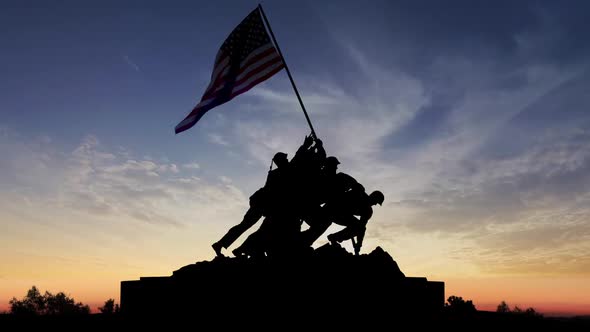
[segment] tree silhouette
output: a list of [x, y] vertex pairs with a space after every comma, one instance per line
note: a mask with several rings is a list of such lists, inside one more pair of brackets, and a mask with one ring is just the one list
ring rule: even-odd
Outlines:
[[477, 311], [474, 305], [471, 300], [466, 301], [461, 297], [454, 296], [450, 296], [445, 304], [445, 310], [452, 313], [465, 314], [473, 313]]
[[47, 303], [46, 314], [89, 314], [90, 310], [89, 306], [84, 304], [80, 302], [76, 304], [74, 299], [69, 297], [64, 293], [60, 292], [54, 295], [46, 291], [45, 297], [47, 298]]
[[511, 312], [510, 308], [506, 302], [504, 301], [502, 301], [497, 307], [496, 312], [503, 313], [507, 313]]
[[65, 293], [60, 292], [55, 295], [47, 291], [42, 296], [36, 286], [32, 286], [23, 299], [19, 300], [13, 297], [9, 302], [11, 307], [10, 312], [16, 315], [55, 315], [90, 314], [90, 307], [80, 302], [76, 303], [74, 299], [69, 297]]
[[46, 299], [39, 291], [36, 286], [32, 286], [32, 288], [28, 290], [26, 295], [22, 300], [18, 300], [14, 297], [9, 301], [10, 307], [11, 305], [10, 311], [12, 314], [21, 315], [35, 315], [44, 313], [46, 308]]
[[104, 304], [103, 306], [98, 308], [103, 314], [109, 314], [118, 313], [119, 311], [119, 305], [117, 304], [115, 304], [115, 300], [113, 299], [108, 299]]
[[511, 310], [508, 304], [504, 301], [502, 301], [498, 306], [496, 312], [503, 313], [509, 313], [534, 317], [543, 317], [543, 315], [537, 312], [534, 308], [530, 307], [525, 310], [521, 309], [520, 307], [516, 306]]
[[530, 307], [525, 310], [524, 314], [527, 315], [535, 317], [543, 317], [543, 314], [537, 312], [534, 308]]

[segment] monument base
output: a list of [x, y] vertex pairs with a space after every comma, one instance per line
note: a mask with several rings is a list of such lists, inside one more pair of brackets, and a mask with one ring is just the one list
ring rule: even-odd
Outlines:
[[173, 314], [205, 317], [223, 311], [247, 316], [265, 314], [292, 316], [306, 315], [310, 313], [325, 314], [332, 313], [345, 314], [349, 313], [370, 315], [381, 313], [434, 313], [442, 311], [445, 301], [444, 282], [429, 281], [425, 278], [405, 276], [390, 255], [378, 247], [369, 254], [355, 256], [338, 247], [324, 245], [306, 256], [256, 259], [216, 257], [213, 261], [204, 261], [186, 266], [165, 277], [142, 277], [138, 280], [121, 282], [121, 313], [130, 315]]

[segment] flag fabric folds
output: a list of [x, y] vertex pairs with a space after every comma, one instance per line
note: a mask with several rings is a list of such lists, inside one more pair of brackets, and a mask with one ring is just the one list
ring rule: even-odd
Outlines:
[[177, 134], [190, 128], [207, 112], [211, 109], [222, 104], [247, 91], [256, 85], [266, 80], [283, 68], [284, 64], [279, 54], [271, 41], [263, 23], [258, 7], [248, 15], [231, 33], [224, 42], [217, 54], [215, 61], [210, 83], [200, 101], [186, 117], [174, 128]]

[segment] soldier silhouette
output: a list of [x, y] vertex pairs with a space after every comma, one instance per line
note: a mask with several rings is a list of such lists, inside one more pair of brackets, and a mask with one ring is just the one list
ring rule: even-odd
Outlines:
[[318, 173], [325, 157], [325, 153], [321, 140], [308, 135], [289, 163], [289, 171], [286, 179], [281, 180], [280, 184], [281, 188], [277, 188], [272, 197], [272, 204], [267, 209], [264, 220], [260, 228], [249, 236], [244, 243], [233, 251], [235, 256], [245, 255], [252, 257], [276, 254], [284, 255], [298, 252], [301, 247], [300, 242], [301, 217], [308, 208], [309, 203], [310, 187], [314, 179], [314, 174]]
[[299, 148], [298, 152], [291, 162], [293, 166], [293, 174], [295, 178], [293, 182], [293, 188], [292, 203], [293, 212], [300, 221], [306, 221], [312, 218], [316, 214], [322, 203], [321, 201], [320, 180], [322, 176], [321, 170], [326, 159], [326, 153], [321, 140], [310, 135], [306, 137], [304, 144]]
[[[250, 207], [244, 216], [242, 221], [238, 224], [234, 226], [218, 241], [211, 245], [217, 256], [223, 256], [222, 251], [223, 248], [227, 249], [230, 246], [245, 232], [257, 222], [263, 215], [267, 215], [273, 207], [275, 199], [285, 188], [285, 184], [289, 176], [289, 162], [286, 153], [281, 152], [277, 152], [274, 156], [271, 163], [271, 168], [268, 173], [265, 185], [259, 189], [250, 197], [249, 202]], [[273, 161], [277, 168], [272, 169]]]
[[[383, 203], [384, 197], [383, 193], [379, 191], [374, 191], [368, 196], [364, 191], [352, 190], [343, 194], [341, 199], [330, 202], [326, 204], [327, 213], [332, 216], [332, 221], [337, 224], [345, 227], [341, 231], [328, 235], [328, 239], [332, 244], [336, 244], [352, 238], [355, 255], [359, 254], [362, 246], [367, 224], [373, 213], [372, 206]], [[354, 216], [360, 216], [359, 220]], [[356, 235], [356, 241], [353, 240]]]
[[[317, 180], [316, 190], [315, 191], [317, 208], [313, 209], [310, 214], [305, 216], [305, 221], [310, 227], [301, 234], [302, 241], [304, 246], [310, 246], [327, 230], [331, 223], [331, 219], [335, 212], [331, 209], [325, 207], [335, 207], [334, 202], [342, 201], [342, 195], [351, 190], [364, 192], [364, 187], [360, 184], [351, 176], [342, 172], [337, 172], [337, 168], [340, 163], [336, 157], [331, 156], [324, 159], [322, 169]], [[320, 207], [321, 203], [325, 206]]]

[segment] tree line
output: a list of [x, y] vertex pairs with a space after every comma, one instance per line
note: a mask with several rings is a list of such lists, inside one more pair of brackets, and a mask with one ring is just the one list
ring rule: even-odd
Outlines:
[[[463, 314], [467, 314], [476, 312], [477, 310], [475, 306], [471, 300], [465, 300], [461, 297], [455, 296], [450, 296], [444, 306], [445, 311], [452, 313]], [[511, 309], [509, 305], [503, 300], [497, 307], [496, 312], [503, 314], [509, 314], [524, 315], [534, 317], [542, 317], [543, 315], [531, 307], [525, 309], [515, 306]]]
[[[32, 286], [24, 297], [20, 300], [14, 297], [9, 301], [10, 309], [10, 314], [22, 316], [55, 315], [85, 315], [90, 314], [90, 307], [81, 302], [77, 302], [72, 298], [63, 292], [59, 292], [55, 294], [47, 291], [42, 295], [36, 286]], [[104, 314], [113, 314], [119, 312], [119, 305], [115, 303], [114, 299], [108, 299], [101, 308], [99, 306], [99, 311]]]
[[[32, 286], [24, 297], [20, 300], [14, 297], [9, 301], [10, 307], [10, 314], [19, 315], [27, 315], [31, 316], [38, 315], [85, 315], [90, 314], [90, 307], [81, 302], [77, 302], [63, 292], [59, 292], [55, 294], [47, 291], [42, 295], [36, 286]], [[449, 297], [444, 305], [444, 310], [449, 313], [458, 314], [468, 314], [477, 312], [477, 309], [471, 300], [465, 300], [461, 297], [453, 295]], [[531, 307], [525, 309], [515, 306], [511, 309], [509, 305], [503, 300], [497, 307], [496, 312], [508, 314], [519, 314], [539, 317], [543, 316]], [[103, 306], [98, 308], [102, 314], [116, 314], [120, 312], [120, 307], [113, 298], [106, 300]]]

